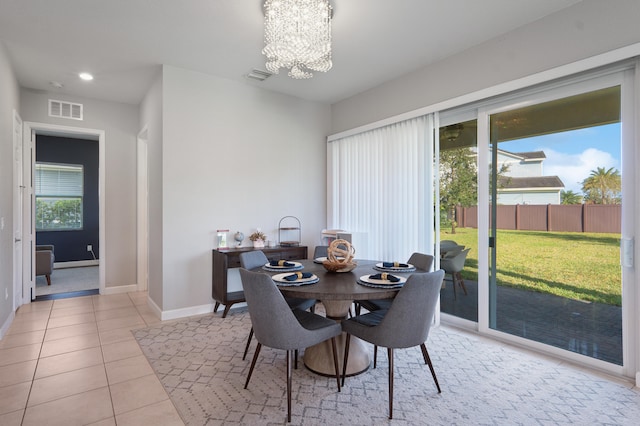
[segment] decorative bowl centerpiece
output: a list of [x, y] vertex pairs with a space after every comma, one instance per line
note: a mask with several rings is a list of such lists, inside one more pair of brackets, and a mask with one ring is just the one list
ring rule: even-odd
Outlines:
[[342, 239], [335, 239], [329, 246], [327, 250], [327, 260], [323, 261], [323, 266], [330, 272], [351, 272], [358, 264], [353, 260], [355, 252], [355, 248], [347, 241]]

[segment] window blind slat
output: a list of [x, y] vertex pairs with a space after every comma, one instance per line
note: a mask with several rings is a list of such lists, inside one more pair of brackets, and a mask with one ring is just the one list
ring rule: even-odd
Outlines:
[[36, 164], [35, 173], [35, 188], [36, 196], [83, 196], [83, 166], [40, 164]]

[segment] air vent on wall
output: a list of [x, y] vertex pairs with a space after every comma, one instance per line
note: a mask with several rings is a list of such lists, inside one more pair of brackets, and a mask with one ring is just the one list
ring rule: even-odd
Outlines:
[[83, 106], [82, 104], [66, 102], [55, 100], [49, 99], [49, 116], [54, 117], [72, 119], [79, 120], [83, 120]]

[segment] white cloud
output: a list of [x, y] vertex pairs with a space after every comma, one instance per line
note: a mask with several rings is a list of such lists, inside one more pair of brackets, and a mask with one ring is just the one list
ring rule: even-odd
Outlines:
[[580, 153], [574, 154], [568, 154], [555, 151], [552, 148], [541, 148], [545, 153], [547, 158], [543, 163], [543, 175], [548, 176], [557, 175], [565, 185], [565, 190], [571, 190], [577, 193], [581, 193], [581, 182], [590, 175], [591, 171], [599, 167], [603, 167], [607, 169], [614, 167], [620, 170], [618, 162], [611, 154], [594, 148], [589, 148]]

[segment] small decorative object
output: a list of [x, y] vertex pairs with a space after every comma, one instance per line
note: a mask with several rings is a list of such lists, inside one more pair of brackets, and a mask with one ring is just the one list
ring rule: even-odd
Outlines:
[[235, 241], [237, 242], [237, 246], [239, 247], [242, 245], [242, 241], [243, 241], [245, 237], [243, 233], [239, 231], [237, 231], [234, 236]]
[[227, 247], [227, 234], [230, 230], [217, 230], [217, 247], [220, 249], [226, 249]]
[[358, 264], [353, 260], [355, 253], [355, 249], [348, 241], [341, 239], [335, 239], [329, 246], [327, 250], [327, 260], [323, 261], [323, 266], [330, 272], [351, 272]]
[[267, 236], [262, 232], [258, 228], [256, 231], [249, 236], [249, 238], [253, 243], [254, 248], [264, 248], [265, 241], [267, 240]]
[[300, 221], [297, 217], [293, 216], [286, 216], [280, 219], [278, 228], [279, 236], [279, 244], [284, 247], [300, 246], [301, 238], [301, 226]]

